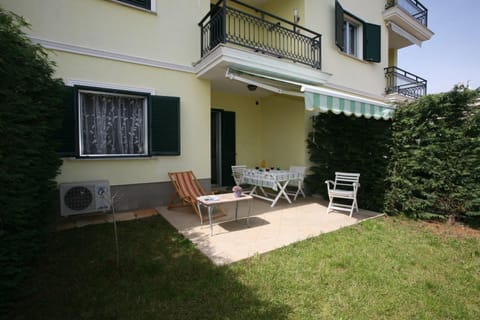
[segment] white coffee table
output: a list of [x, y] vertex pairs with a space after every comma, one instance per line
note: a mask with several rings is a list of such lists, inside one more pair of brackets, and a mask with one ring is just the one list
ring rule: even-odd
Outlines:
[[213, 235], [212, 214], [214, 207], [219, 205], [228, 203], [235, 202], [236, 206], [235, 207], [235, 220], [237, 220], [238, 208], [238, 202], [247, 200], [248, 202], [247, 227], [249, 224], [249, 218], [251, 211], [251, 205], [253, 198], [252, 196], [242, 193], [240, 197], [235, 196], [234, 193], [225, 193], [227, 194], [210, 195], [197, 197], [197, 206], [200, 213], [201, 211], [201, 205], [207, 208], [208, 212], [210, 227], [210, 236]]

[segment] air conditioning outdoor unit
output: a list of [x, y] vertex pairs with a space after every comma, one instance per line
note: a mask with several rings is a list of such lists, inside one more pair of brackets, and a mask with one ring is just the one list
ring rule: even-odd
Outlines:
[[106, 211], [110, 209], [110, 186], [108, 181], [104, 180], [100, 180], [98, 181], [92, 181], [69, 183], [63, 183], [59, 185], [60, 193], [60, 207], [62, 216], [67, 216], [92, 212]]

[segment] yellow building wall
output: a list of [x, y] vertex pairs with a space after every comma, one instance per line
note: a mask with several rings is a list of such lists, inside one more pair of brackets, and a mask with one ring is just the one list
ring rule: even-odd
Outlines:
[[393, 49], [389, 49], [389, 56], [388, 65], [389, 67], [394, 66], [398, 66], [398, 49], [391, 48]]
[[217, 92], [212, 92], [212, 107], [236, 113], [236, 140], [237, 164], [244, 164], [250, 167], [259, 166], [263, 159], [268, 166], [280, 167], [287, 170], [290, 165], [301, 165], [306, 163], [306, 152], [305, 109], [303, 99], [284, 95], [276, 95], [260, 98]]
[[66, 80], [85, 80], [117, 85], [133, 86], [140, 88], [154, 88], [156, 95], [176, 96], [180, 98], [181, 156], [158, 157], [137, 159], [65, 159], [57, 180], [61, 182], [107, 179], [113, 185], [143, 183], [165, 181], [169, 180], [167, 173], [173, 171], [193, 170], [198, 178], [210, 178], [210, 83], [196, 78], [194, 74], [165, 70], [132, 64], [66, 53], [54, 52], [51, 56], [58, 64], [56, 75]]
[[[237, 164], [244, 164], [249, 167], [253, 167], [259, 164], [262, 159], [262, 143], [263, 139], [262, 132], [262, 118], [261, 99], [243, 95], [237, 95], [220, 92], [212, 92], [211, 101], [212, 108], [222, 109], [226, 111], [230, 111], [235, 112], [236, 126], [236, 149], [237, 155], [236, 160]], [[257, 100], [259, 104], [257, 106]]]
[[[210, 82], [197, 79], [193, 73], [175, 71], [56, 51], [50, 55], [58, 64], [57, 75], [66, 80], [71, 79], [93, 81], [125, 86], [153, 88], [157, 95], [179, 96], [181, 100], [181, 155], [177, 157], [157, 157], [150, 159], [87, 160], [65, 160], [58, 178], [59, 182], [99, 179], [109, 179], [112, 185], [168, 181], [167, 171], [193, 170], [199, 178], [210, 178], [210, 107], [236, 112], [237, 163], [255, 167], [264, 159], [268, 165], [285, 167], [307, 163], [306, 139], [310, 120], [301, 98], [279, 95], [262, 98], [235, 95], [217, 92], [210, 93]], [[144, 58], [191, 67], [192, 62], [200, 60], [199, 28], [197, 24], [210, 9], [210, 0], [156, 0], [156, 12], [152, 13], [128, 7], [109, 0], [0, 0], [0, 5], [25, 17], [32, 25], [32, 30], [28, 32], [31, 37]], [[381, 97], [385, 87], [384, 68], [388, 66], [388, 34], [383, 21], [384, 0], [369, 0], [368, 6], [358, 0], [340, 0], [344, 9], [364, 20], [381, 26], [382, 46], [381, 63], [371, 63], [356, 59], [341, 53], [335, 44], [335, 29], [334, 0], [323, 1], [313, 0], [291, 0], [279, 1], [269, 0], [260, 8], [293, 22], [293, 9], [297, 8], [300, 18], [299, 24], [322, 34], [322, 71], [332, 74], [328, 84]]]
[[343, 8], [350, 13], [367, 22], [379, 25], [381, 26], [381, 63], [373, 63], [354, 58], [342, 53], [335, 44], [335, 1], [305, 0], [305, 26], [322, 34], [322, 71], [333, 74], [327, 83], [329, 84], [366, 93], [380, 98], [383, 95], [385, 87], [384, 68], [388, 66], [388, 32], [386, 28], [382, 14], [385, 4], [385, 0], [369, 0], [367, 5], [364, 1], [352, 0], [341, 0], [340, 2]]
[[[130, 7], [108, 0], [18, 0], [14, 1], [0, 0], [0, 5], [4, 8], [24, 17], [31, 25], [31, 29], [26, 31], [33, 39], [48, 40], [58, 44], [72, 45], [83, 48], [154, 60], [163, 63], [170, 63], [191, 68], [193, 62], [200, 59], [199, 28], [197, 24], [209, 10], [209, 0], [155, 0], [156, 8], [155, 13]], [[210, 82], [197, 79], [194, 73], [176, 71], [60, 51], [50, 50], [50, 58], [57, 63], [56, 76], [61, 78], [66, 82], [70, 80], [79, 80], [116, 86], [153, 89], [156, 95], [176, 96], [180, 97], [181, 147], [181, 155], [177, 156], [134, 159], [65, 159], [57, 179], [59, 183], [64, 182], [108, 179], [111, 185], [120, 185], [169, 181], [167, 173], [171, 171], [193, 170], [198, 178], [210, 178]]]
[[285, 95], [274, 95], [262, 100], [262, 109], [263, 150], [263, 156], [267, 166], [279, 167], [283, 169], [287, 169], [292, 165], [305, 165], [306, 161], [306, 141], [305, 128], [306, 124], [304, 119], [305, 107], [303, 99]]
[[209, 0], [151, 0], [156, 2], [157, 9], [155, 13], [149, 12], [126, 6], [117, 2], [105, 0], [0, 0], [0, 4], [5, 8], [25, 17], [33, 28], [28, 33], [36, 37], [46, 40], [53, 40], [61, 43], [70, 44], [145, 58], [191, 66], [192, 62], [200, 60], [200, 32], [197, 24], [209, 10]]
[[[382, 14], [385, 4], [385, 0], [369, 0], [368, 6], [363, 2], [355, 0], [340, 0], [341, 4], [345, 10], [366, 22], [381, 25], [381, 63], [368, 62], [342, 53], [335, 44], [335, 0], [287, 0], [281, 1], [269, 0], [267, 1], [251, 1], [252, 5], [293, 23], [293, 14], [296, 7], [300, 19], [299, 24], [322, 35], [322, 71], [332, 75], [326, 85], [338, 89], [352, 93], [362, 95], [370, 98], [383, 99], [385, 85], [384, 68], [389, 65], [388, 42], [388, 32]], [[240, 10], [259, 15], [241, 6]], [[240, 7], [234, 3], [226, 1], [230, 7]], [[286, 28], [292, 27], [283, 23]], [[249, 29], [248, 32], [256, 32]], [[240, 36], [243, 28], [239, 32]]]
[[272, 1], [271, 0], [267, 2], [260, 8], [263, 10], [271, 13], [288, 21], [293, 23], [294, 9], [297, 9], [300, 20], [298, 23], [299, 25], [303, 26], [304, 8], [304, 0], [294, 0]]

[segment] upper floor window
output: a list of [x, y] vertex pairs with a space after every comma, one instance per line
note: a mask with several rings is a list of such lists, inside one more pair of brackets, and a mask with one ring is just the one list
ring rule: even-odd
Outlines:
[[381, 29], [379, 25], [368, 23], [348, 12], [344, 10], [338, 1], [335, 2], [335, 41], [340, 50], [345, 53], [370, 62], [380, 62], [381, 58], [381, 40], [380, 35]]
[[[152, 0], [116, 0], [117, 1], [121, 2], [138, 7], [149, 10], [152, 10]], [[156, 0], [153, 0], [154, 1]]]
[[361, 33], [361, 24], [352, 19], [353, 18], [345, 17], [343, 25], [343, 36], [344, 40], [343, 47], [343, 51], [348, 54], [357, 57], [361, 59], [362, 57], [360, 56], [361, 50], [359, 49], [361, 45], [360, 37]]

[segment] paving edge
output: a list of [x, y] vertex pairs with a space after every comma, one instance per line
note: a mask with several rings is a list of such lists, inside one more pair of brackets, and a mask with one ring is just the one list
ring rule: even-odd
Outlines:
[[[107, 213], [105, 214], [92, 215], [86, 216], [82, 216], [66, 217], [59, 221], [56, 226], [55, 230], [58, 231], [66, 230], [83, 227], [89, 225], [101, 224], [105, 223], [109, 223], [113, 222], [113, 213]], [[156, 208], [151, 208], [149, 209], [144, 209], [133, 211], [115, 213], [115, 219], [117, 222], [134, 220], [141, 219], [161, 214]]]

